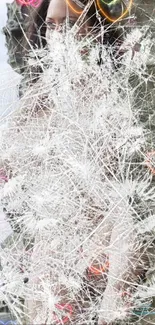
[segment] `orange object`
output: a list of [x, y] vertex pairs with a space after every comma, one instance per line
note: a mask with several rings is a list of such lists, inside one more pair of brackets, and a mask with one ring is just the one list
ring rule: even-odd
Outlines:
[[145, 162], [148, 168], [149, 168], [153, 175], [155, 175], [155, 151], [150, 151], [152, 152], [148, 152], [146, 155], [147, 159]]
[[[97, 5], [103, 16], [109, 20], [111, 22], [115, 22], [121, 20], [122, 18], [126, 16], [126, 15], [129, 11], [130, 10], [133, 3], [133, 0], [130, 0], [129, 3], [129, 4], [126, 10], [117, 18], [115, 18], [115, 19], [108, 15], [103, 9], [100, 3], [100, 0], [96, 0]], [[81, 13], [82, 15], [83, 10], [81, 10], [79, 11], [74, 8], [72, 4], [70, 4], [70, 0], [66, 0], [67, 3], [73, 12], [75, 12], [75, 13], [80, 15]]]
[[78, 15], [82, 14], [83, 10], [79, 11], [76, 10], [73, 6], [74, 5], [71, 5], [69, 0], [66, 0], [67, 3], [71, 10], [77, 14], [80, 14]]
[[66, 311], [68, 315], [64, 317], [61, 319], [59, 319], [57, 315], [54, 314], [54, 320], [55, 320], [57, 324], [62, 324], [63, 322], [63, 324], [67, 323], [70, 319], [71, 314], [72, 316], [73, 310], [73, 309], [71, 305], [69, 304], [56, 304], [55, 307], [60, 310], [65, 311]]
[[93, 265], [89, 267], [89, 273], [91, 273], [95, 275], [102, 275], [102, 273], [106, 272], [109, 267], [109, 262], [108, 261], [102, 266], [98, 266], [100, 267], [94, 266]]
[[130, 0], [129, 3], [128, 7], [127, 8], [119, 17], [114, 19], [115, 18], [112, 18], [105, 12], [100, 4], [100, 0], [95, 1], [97, 2], [97, 5], [102, 14], [111, 22], [116, 22], [123, 18], [129, 11], [130, 10], [133, 3], [133, 0]]

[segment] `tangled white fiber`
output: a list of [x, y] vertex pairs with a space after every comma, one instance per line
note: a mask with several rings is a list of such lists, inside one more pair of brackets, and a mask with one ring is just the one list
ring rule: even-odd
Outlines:
[[[147, 131], [138, 120], [140, 108], [134, 109], [134, 90], [128, 79], [131, 73], [142, 77], [148, 58], [148, 40], [141, 40], [141, 50], [132, 57], [130, 46], [120, 60], [119, 68], [115, 67], [112, 49], [95, 45], [91, 49], [89, 37], [78, 42], [68, 33], [65, 38], [55, 32], [51, 37], [50, 51], [40, 50], [42, 54], [39, 64], [45, 66], [44, 70], [38, 81], [26, 91], [17, 108], [7, 119], [7, 123], [1, 127], [0, 144], [1, 167], [6, 174], [7, 182], [1, 182], [1, 200], [12, 226], [17, 233], [10, 245], [0, 249], [1, 268], [0, 273], [1, 284], [0, 291], [0, 299], [6, 302], [19, 324], [53, 324], [93, 325], [138, 323], [144, 316], [134, 310], [152, 303], [152, 291], [154, 287], [143, 281], [144, 275], [152, 266], [151, 262], [154, 228], [155, 230], [154, 213], [155, 193], [151, 185], [152, 175], [149, 169], [145, 166], [147, 147]], [[134, 30], [133, 34], [128, 36], [128, 40], [139, 39], [144, 31]], [[102, 65], [97, 65], [99, 50], [102, 56]], [[38, 60], [32, 58], [29, 62], [30, 65], [38, 64]], [[89, 47], [89, 54], [85, 52]]]

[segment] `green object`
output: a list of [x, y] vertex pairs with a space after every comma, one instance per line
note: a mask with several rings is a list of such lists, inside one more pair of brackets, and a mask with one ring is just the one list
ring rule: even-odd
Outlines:
[[111, 7], [111, 6], [119, 4], [121, 1], [122, 0], [114, 0], [107, 2], [107, 0], [106, 1], [102, 0], [101, 1], [101, 2], [109, 7]]
[[120, 15], [121, 17], [122, 13], [126, 10], [126, 6], [123, 1], [124, 0], [110, 0], [112, 1], [104, 0], [100, 0], [103, 6], [103, 7], [108, 13], [112, 18], [116, 18], [117, 19]]
[[7, 4], [7, 20], [6, 25], [3, 29], [3, 33], [5, 34], [6, 41], [6, 45], [8, 52], [8, 63], [15, 71], [23, 76], [23, 78], [19, 86], [19, 98], [24, 94], [26, 88], [30, 86], [37, 81], [42, 71], [42, 67], [38, 66], [39, 58], [36, 60], [37, 62], [34, 66], [28, 65], [28, 60], [30, 57], [30, 53], [34, 53], [31, 48], [35, 49], [45, 48], [46, 44], [45, 34], [46, 28], [44, 23], [47, 11], [48, 5], [48, 1], [44, 0], [39, 8], [34, 8], [31, 6], [22, 5], [18, 4], [16, 0], [12, 1], [14, 2]]
[[6, 25], [3, 29], [3, 33], [5, 34], [6, 41], [6, 45], [8, 52], [8, 62], [14, 70], [18, 73], [23, 73], [24, 71], [24, 65], [25, 65], [22, 53], [23, 53], [22, 43], [23, 37], [23, 31], [25, 31], [27, 27], [25, 23], [26, 16], [27, 12], [27, 10], [26, 6], [22, 6], [17, 4], [15, 0], [13, 2], [9, 4], [9, 3], [6, 4], [7, 8], [7, 21]]

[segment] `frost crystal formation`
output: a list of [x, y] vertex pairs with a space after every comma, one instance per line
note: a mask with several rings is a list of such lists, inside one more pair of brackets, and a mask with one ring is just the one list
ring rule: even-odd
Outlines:
[[[1, 127], [0, 142], [0, 157], [2, 174], [1, 181], [1, 201], [9, 221], [14, 230], [14, 234], [8, 244], [0, 248], [1, 269], [0, 274], [0, 300], [6, 303], [19, 324], [54, 324], [93, 325], [138, 323], [144, 318], [147, 304], [151, 311], [152, 298], [155, 294], [154, 281], [146, 279], [146, 273], [153, 268], [153, 243], [155, 226], [154, 215], [155, 192], [152, 183], [153, 173], [148, 164], [153, 164], [153, 155], [146, 156], [148, 152], [153, 150], [150, 133], [142, 120], [143, 106], [136, 106], [139, 87], [134, 85], [135, 80], [148, 81], [151, 76], [147, 75], [147, 63], [149, 59], [149, 38], [143, 39], [144, 30], [137, 29], [126, 37], [126, 43], [122, 44], [126, 50], [120, 59], [116, 60], [110, 47], [96, 45], [92, 47], [89, 39], [78, 42], [68, 33], [65, 38], [53, 32], [48, 50], [37, 50], [28, 63], [31, 67], [39, 64], [45, 67], [37, 82], [29, 87], [20, 101], [19, 106], [7, 119], [6, 123]], [[140, 39], [142, 48], [133, 54], [132, 48]], [[98, 65], [99, 53], [102, 58], [102, 64]], [[36, 60], [36, 55], [41, 58]]]

